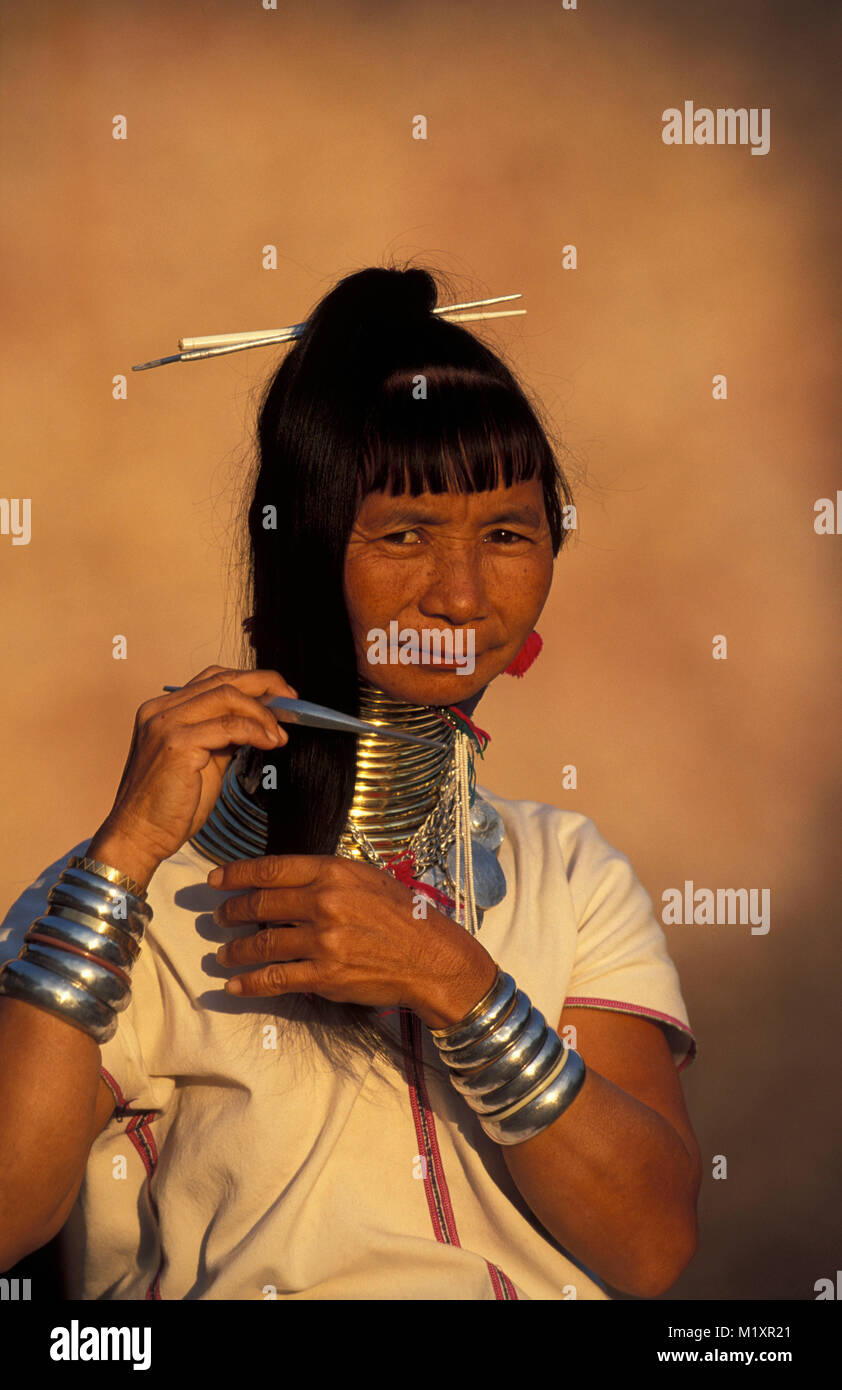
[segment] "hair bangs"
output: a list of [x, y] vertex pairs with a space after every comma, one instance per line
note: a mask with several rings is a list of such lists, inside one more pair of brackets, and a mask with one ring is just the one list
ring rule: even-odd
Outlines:
[[358, 473], [359, 498], [373, 491], [401, 494], [486, 491], [554, 473], [555, 463], [544, 436], [526, 400], [490, 376], [474, 371], [454, 368], [432, 367], [414, 372], [404, 370], [392, 374], [385, 384], [381, 398], [369, 417]]

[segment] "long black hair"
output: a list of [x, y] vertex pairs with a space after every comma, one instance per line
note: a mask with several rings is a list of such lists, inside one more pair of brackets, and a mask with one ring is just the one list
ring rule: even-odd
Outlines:
[[[278, 670], [304, 699], [358, 714], [357, 658], [342, 594], [346, 545], [361, 501], [369, 492], [481, 491], [534, 478], [541, 482], [555, 557], [564, 543], [563, 507], [572, 503], [570, 488], [535, 408], [503, 362], [464, 328], [433, 313], [439, 292], [432, 274], [420, 268], [375, 267], [344, 277], [312, 310], [305, 330], [271, 378], [260, 402], [257, 429], [258, 456], [248, 516], [251, 643], [257, 668]], [[356, 770], [353, 737], [296, 727], [280, 754], [259, 752], [261, 765], [275, 764], [277, 788], [257, 791], [269, 817], [268, 853], [334, 854], [353, 798]], [[368, 1009], [315, 1002], [322, 1021], [348, 1025], [356, 1040], [378, 1050]]]

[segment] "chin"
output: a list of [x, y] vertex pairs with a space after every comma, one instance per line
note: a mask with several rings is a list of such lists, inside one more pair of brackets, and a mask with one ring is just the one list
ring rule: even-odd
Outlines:
[[364, 679], [395, 700], [416, 704], [445, 706], [458, 704], [476, 694], [487, 685], [497, 672], [490, 675], [482, 672], [478, 663], [470, 674], [463, 674], [457, 668], [409, 666], [397, 669], [389, 666], [369, 666], [364, 674]]

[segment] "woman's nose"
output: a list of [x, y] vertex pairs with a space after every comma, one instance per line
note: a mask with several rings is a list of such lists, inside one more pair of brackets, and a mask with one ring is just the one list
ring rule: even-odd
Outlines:
[[445, 622], [454, 627], [478, 621], [488, 615], [488, 595], [480, 558], [474, 553], [450, 555], [436, 559], [434, 571], [419, 600], [419, 609], [422, 614]]

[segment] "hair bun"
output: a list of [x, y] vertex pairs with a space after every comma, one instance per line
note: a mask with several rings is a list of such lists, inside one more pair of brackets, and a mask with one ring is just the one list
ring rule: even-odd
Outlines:
[[380, 328], [388, 323], [398, 325], [409, 320], [426, 318], [436, 305], [437, 287], [433, 277], [426, 271], [415, 268], [405, 270], [374, 267], [347, 276], [324, 298], [313, 316], [313, 329], [330, 326], [337, 328], [355, 324], [364, 331], [370, 324]]
[[376, 268], [362, 273], [360, 286], [361, 296], [361, 307], [370, 314], [383, 318], [421, 317], [427, 315], [436, 306], [437, 292], [435, 282], [427, 272], [419, 269], [398, 270], [394, 269]]

